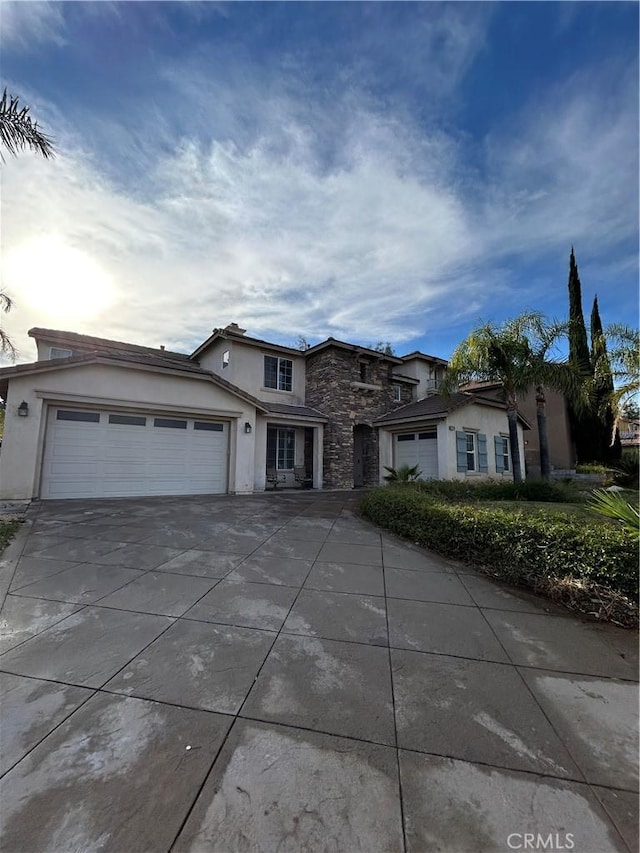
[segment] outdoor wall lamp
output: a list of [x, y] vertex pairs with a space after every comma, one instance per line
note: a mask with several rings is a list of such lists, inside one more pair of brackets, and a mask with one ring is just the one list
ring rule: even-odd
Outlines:
[[251, 434], [252, 430], [252, 426], [250, 422], [246, 421], [244, 426], [244, 430], [246, 434]]
[[19, 417], [27, 417], [29, 412], [29, 408], [27, 402], [23, 400], [19, 406], [17, 410]]

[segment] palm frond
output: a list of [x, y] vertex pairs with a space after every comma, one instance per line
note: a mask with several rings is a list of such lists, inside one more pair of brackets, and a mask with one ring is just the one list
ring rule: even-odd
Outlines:
[[[9, 95], [5, 86], [0, 103], [0, 143], [10, 154], [15, 156], [18, 152], [27, 148], [41, 154], [45, 159], [55, 156], [52, 139], [40, 130], [37, 124], [29, 114], [29, 108], [25, 106], [19, 108], [19, 98]], [[0, 151], [0, 159], [5, 160]]]
[[589, 509], [601, 515], [618, 521], [636, 538], [640, 538], [640, 513], [637, 508], [633, 506], [619, 493], [599, 489], [594, 491], [587, 505]]

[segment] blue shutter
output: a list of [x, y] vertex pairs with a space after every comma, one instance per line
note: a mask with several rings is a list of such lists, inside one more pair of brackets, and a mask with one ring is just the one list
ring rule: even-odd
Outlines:
[[496, 473], [503, 473], [505, 470], [504, 463], [503, 442], [503, 438], [500, 436], [494, 436], [495, 455], [496, 467]]
[[457, 465], [457, 472], [467, 472], [467, 445], [466, 434], [463, 432], [456, 432]]
[[488, 462], [487, 439], [486, 435], [482, 434], [478, 434], [477, 437], [478, 449], [479, 471], [484, 473], [488, 473]]

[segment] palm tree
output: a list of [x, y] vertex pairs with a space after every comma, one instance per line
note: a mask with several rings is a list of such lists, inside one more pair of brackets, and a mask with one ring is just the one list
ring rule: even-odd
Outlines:
[[[16, 349], [9, 335], [0, 326], [0, 352], [7, 355], [13, 360], [16, 358]], [[4, 291], [0, 291], [0, 310], [5, 313], [8, 313], [11, 309], [13, 305], [12, 299]]]
[[[0, 102], [0, 161], [5, 162], [1, 147], [5, 148], [11, 155], [16, 156], [18, 152], [27, 148], [40, 154], [46, 159], [55, 156], [52, 140], [38, 128], [37, 122], [33, 121], [26, 106], [19, 107], [19, 98], [14, 96], [9, 96], [5, 86]], [[16, 356], [16, 350], [10, 336], [0, 327], [0, 352], [7, 355], [13, 360]], [[0, 291], [0, 311], [6, 313], [12, 308], [13, 302], [10, 296], [4, 291]]]
[[639, 331], [623, 324], [612, 324], [604, 332], [601, 339], [594, 340], [594, 349], [598, 349], [605, 353], [608, 358], [596, 360], [595, 367], [594, 385], [597, 390], [608, 378], [613, 381], [613, 389], [601, 403], [602, 408], [610, 406], [613, 413], [613, 425], [611, 437], [611, 444], [615, 439], [615, 435], [626, 404], [631, 403], [640, 392], [640, 335]]
[[442, 387], [443, 393], [447, 394], [474, 381], [500, 382], [506, 404], [514, 482], [522, 482], [522, 467], [517, 436], [517, 423], [520, 397], [535, 387], [536, 391], [537, 423], [540, 438], [541, 472], [544, 478], [549, 478], [550, 470], [546, 421], [546, 399], [545, 388], [551, 387], [575, 399], [580, 399], [581, 380], [577, 371], [565, 363], [549, 358], [556, 343], [566, 332], [566, 324], [558, 323], [548, 324], [542, 315], [536, 312], [527, 312], [499, 326], [487, 322], [475, 330], [454, 350]]
[[[40, 154], [45, 158], [53, 157], [55, 153], [51, 139], [38, 128], [37, 122], [34, 122], [29, 114], [29, 108], [25, 106], [19, 107], [19, 98], [14, 96], [9, 96], [5, 86], [0, 103], [0, 142], [10, 154], [16, 156], [18, 152], [28, 148]], [[0, 158], [4, 160], [1, 151]]]
[[554, 357], [558, 342], [568, 335], [569, 323], [555, 321], [547, 322], [543, 315], [537, 312], [522, 315], [513, 322], [519, 326], [519, 331], [526, 337], [530, 351], [528, 368], [531, 384], [535, 386], [536, 398], [536, 416], [539, 441], [541, 478], [549, 481], [551, 472], [548, 437], [546, 409], [546, 389], [550, 388], [561, 393], [573, 405], [575, 410], [580, 412], [589, 405], [589, 389], [585, 388], [580, 370], [570, 363]]

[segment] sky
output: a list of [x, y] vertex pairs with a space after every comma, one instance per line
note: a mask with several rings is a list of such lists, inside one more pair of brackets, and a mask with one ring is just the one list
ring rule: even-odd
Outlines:
[[54, 140], [57, 156], [49, 161], [27, 151], [0, 163], [2, 287], [16, 302], [2, 323], [19, 348], [18, 362], [35, 361], [35, 346], [25, 333], [33, 326], [62, 329], [191, 353], [214, 329], [235, 321], [255, 336], [295, 347], [301, 336], [312, 344], [331, 336], [368, 346], [388, 340], [399, 355], [416, 349], [445, 358], [480, 321], [499, 323], [529, 309], [560, 319], [568, 314], [567, 278], [570, 248], [575, 246], [587, 321], [596, 292], [603, 323], [638, 323], [638, 4], [633, 2], [369, 3], [65, 2], [0, 2], [1, 80]]

